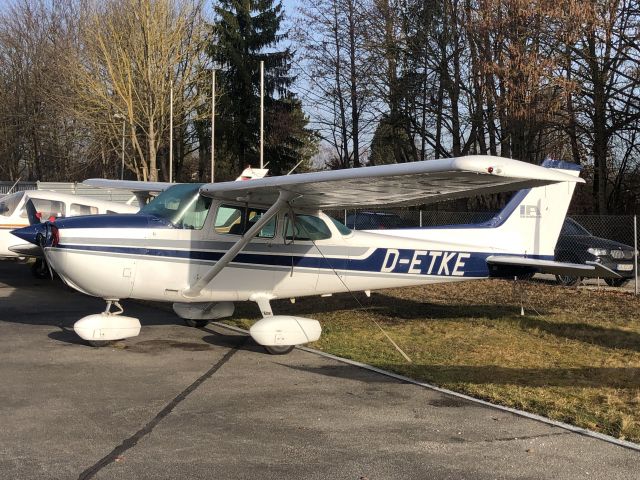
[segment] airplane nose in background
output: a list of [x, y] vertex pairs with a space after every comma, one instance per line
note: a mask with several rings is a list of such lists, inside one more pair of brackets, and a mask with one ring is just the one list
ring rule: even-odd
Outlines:
[[38, 234], [44, 234], [44, 224], [36, 224], [38, 225], [33, 225], [19, 229], [13, 230], [10, 232], [14, 235], [26, 241], [39, 246], [38, 239]]

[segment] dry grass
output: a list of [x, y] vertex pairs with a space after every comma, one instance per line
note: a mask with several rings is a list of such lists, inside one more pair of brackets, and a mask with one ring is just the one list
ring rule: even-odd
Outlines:
[[[274, 312], [306, 316], [321, 320], [324, 335], [313, 347], [497, 403], [525, 410], [624, 439], [640, 442], [640, 299], [623, 292], [563, 288], [536, 282], [524, 286], [525, 316], [520, 316], [520, 293], [509, 281], [487, 280], [478, 282], [388, 290], [375, 293], [369, 299], [358, 293], [358, 298], [367, 308], [357, 310], [355, 300], [348, 295], [300, 299], [293, 306], [287, 301], [274, 302]], [[378, 321], [413, 361], [409, 365], [384, 337], [371, 319]], [[245, 318], [232, 322], [246, 327], [255, 320], [254, 309], [242, 309]]]

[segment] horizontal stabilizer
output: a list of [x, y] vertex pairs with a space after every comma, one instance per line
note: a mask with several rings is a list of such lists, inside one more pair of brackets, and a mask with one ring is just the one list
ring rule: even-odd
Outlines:
[[516, 256], [489, 256], [486, 260], [490, 266], [513, 267], [518, 267], [533, 270], [539, 273], [544, 273], [557, 275], [578, 276], [586, 276], [604, 278], [620, 278], [620, 275], [614, 271], [596, 262], [588, 262], [588, 264], [581, 264], [561, 262]]

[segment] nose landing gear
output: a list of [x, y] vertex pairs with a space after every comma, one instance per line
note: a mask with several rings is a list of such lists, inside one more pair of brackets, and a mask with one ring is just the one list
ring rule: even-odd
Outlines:
[[[100, 347], [105, 346], [112, 341], [137, 336], [141, 328], [141, 324], [137, 318], [121, 315], [124, 311], [119, 303], [118, 299], [106, 299], [107, 305], [105, 311], [99, 314], [94, 314], [86, 316], [79, 320], [74, 325], [74, 331], [91, 345], [95, 347]], [[112, 305], [119, 309], [117, 311], [111, 312]]]

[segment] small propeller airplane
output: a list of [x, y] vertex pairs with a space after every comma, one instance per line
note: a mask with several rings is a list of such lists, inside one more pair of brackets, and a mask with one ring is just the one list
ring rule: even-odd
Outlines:
[[[125, 316], [118, 301], [127, 298], [172, 302], [175, 312], [193, 326], [203, 326], [211, 320], [232, 316], [236, 301], [255, 301], [264, 317], [251, 327], [250, 336], [272, 354], [288, 353], [294, 346], [318, 340], [322, 331], [318, 320], [273, 314], [270, 303], [274, 299], [460, 281], [539, 272], [617, 277], [616, 273], [598, 264], [589, 265], [554, 262], [554, 248], [576, 184], [581, 182], [578, 165], [557, 161], [546, 161], [543, 167], [491, 155], [465, 157], [254, 179], [250, 181], [203, 184], [153, 184], [161, 193], [137, 214], [67, 218], [15, 230], [13, 234], [42, 248], [48, 261], [66, 284], [86, 294], [101, 297], [107, 302], [106, 311], [79, 319], [73, 327], [78, 336], [97, 346], [140, 334], [140, 320]], [[322, 210], [404, 206], [519, 189], [504, 209], [489, 222], [473, 225], [376, 231], [352, 231]], [[112, 181], [134, 190], [140, 183]], [[111, 181], [91, 180], [94, 185]]]
[[[0, 259], [14, 259], [22, 257], [42, 257], [42, 252], [40, 248], [29, 243], [25, 244], [23, 240], [11, 234], [11, 230], [47, 220], [52, 221], [64, 217], [99, 214], [128, 213], [134, 213], [138, 211], [138, 207], [127, 204], [101, 200], [84, 196], [67, 194], [53, 191], [41, 190], [28, 190], [13, 193], [0, 198]], [[39, 260], [32, 267], [33, 274], [40, 278], [46, 278], [49, 274], [48, 268]]]

